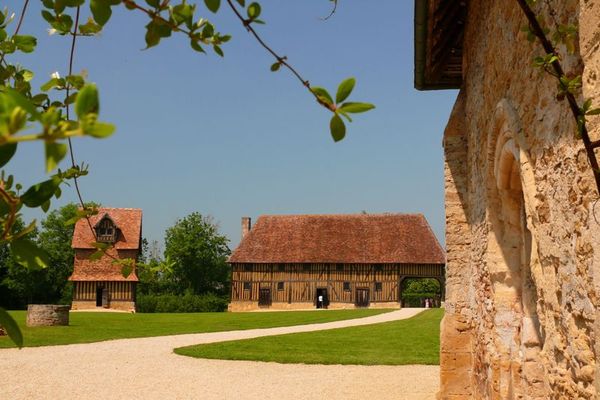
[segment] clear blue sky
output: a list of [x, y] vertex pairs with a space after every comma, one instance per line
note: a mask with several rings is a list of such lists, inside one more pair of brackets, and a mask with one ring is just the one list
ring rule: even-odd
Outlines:
[[[109, 140], [75, 139], [76, 159], [90, 164], [90, 175], [80, 180], [85, 201], [96, 201], [106, 206], [143, 208], [143, 236], [162, 242], [165, 229], [194, 210], [214, 217], [235, 248], [240, 238], [240, 217], [266, 214], [388, 212], [424, 213], [442, 244], [444, 227], [442, 134], [457, 91], [417, 92], [413, 87], [413, 1], [380, 0], [375, 3], [353, 0], [342, 0], [334, 17], [324, 23], [318, 18], [329, 13], [329, 0], [297, 1], [262, 0], [263, 18], [268, 24], [257, 28], [266, 41], [292, 63], [313, 84], [333, 90], [342, 79], [353, 75], [358, 81], [351, 99], [376, 103], [377, 109], [359, 116], [349, 125], [345, 141], [335, 144], [328, 133], [329, 113], [319, 107], [313, 99], [286, 70], [270, 73], [271, 57], [248, 35], [227, 7], [214, 16], [198, 0], [200, 13], [212, 19], [220, 32], [233, 34], [233, 40], [224, 46], [225, 58], [192, 52], [185, 37], [177, 34], [152, 49], [143, 52], [145, 16], [119, 7], [99, 38], [82, 38], [77, 45], [74, 71], [88, 70], [89, 80], [98, 84], [101, 97], [101, 119], [116, 124], [117, 132]], [[39, 36], [38, 51], [32, 55], [19, 56], [20, 63], [37, 73], [33, 85], [39, 87], [55, 71], [66, 76], [69, 45], [68, 37], [49, 36], [37, 1], [33, 1], [21, 32]], [[45, 179], [42, 144], [22, 144], [9, 169], [26, 185]], [[66, 188], [62, 199], [53, 203], [53, 209], [76, 199], [73, 190]], [[6, 5], [18, 14], [23, 0], [9, 0]], [[25, 211], [26, 219], [44, 216]]]

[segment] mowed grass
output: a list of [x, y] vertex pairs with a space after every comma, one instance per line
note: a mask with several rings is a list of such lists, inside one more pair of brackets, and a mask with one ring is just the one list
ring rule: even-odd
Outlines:
[[249, 360], [286, 363], [327, 364], [380, 365], [395, 365], [420, 364], [435, 365], [439, 364], [439, 328], [443, 313], [443, 309], [432, 309], [423, 312], [409, 319], [378, 324], [313, 332], [282, 335], [243, 340], [191, 346], [174, 349], [177, 354], [200, 358], [238, 360]]
[[[321, 310], [317, 311], [269, 312], [241, 313], [191, 313], [169, 314], [146, 314], [87, 312], [70, 312], [70, 325], [50, 327], [25, 327], [26, 311], [11, 311], [10, 313], [19, 325], [23, 333], [25, 347], [97, 342], [114, 339], [158, 336], [167, 335], [267, 328], [326, 322], [372, 316], [389, 310]], [[8, 337], [0, 337], [0, 348], [15, 347]]]

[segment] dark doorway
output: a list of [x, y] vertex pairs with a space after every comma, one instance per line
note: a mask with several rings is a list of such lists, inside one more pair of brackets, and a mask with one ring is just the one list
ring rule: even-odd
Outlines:
[[259, 289], [259, 298], [258, 302], [259, 306], [270, 306], [272, 302], [271, 295], [271, 289], [269, 288], [263, 288]]
[[368, 307], [369, 305], [369, 289], [367, 288], [357, 288], [356, 291], [356, 298], [355, 305], [358, 307]]
[[103, 304], [103, 287], [97, 287], [96, 292], [96, 305], [97, 307], [101, 307]]
[[329, 303], [328, 295], [327, 290], [326, 288], [317, 288], [316, 291], [316, 308], [319, 309], [325, 309], [328, 307]]

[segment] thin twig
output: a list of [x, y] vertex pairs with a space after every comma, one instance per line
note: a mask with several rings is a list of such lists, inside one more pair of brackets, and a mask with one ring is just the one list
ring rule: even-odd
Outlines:
[[[526, 0], [517, 0], [520, 6], [528, 20], [532, 30], [539, 40], [547, 54], [558, 55], [552, 44], [546, 36], [534, 12], [528, 5]], [[585, 121], [584, 120], [581, 129], [581, 138], [584, 144], [589, 162], [593, 171], [598, 192], [600, 193], [600, 170], [590, 138], [587, 129]], [[565, 95], [568, 101], [572, 114], [578, 122], [580, 117], [585, 117], [581, 112], [575, 96], [567, 90], [565, 90]], [[554, 70], [559, 79], [565, 75], [564, 71], [558, 57], [552, 64]]]
[[28, 6], [29, 0], [25, 0], [22, 10], [22, 12], [20, 16], [19, 21], [15, 30], [14, 35], [17, 35], [20, 29]]
[[334, 4], [332, 9], [329, 15], [323, 18], [320, 19], [323, 21], [325, 21], [331, 18], [335, 13], [337, 9], [338, 4], [338, 0], [332, 0]]
[[[74, 31], [71, 33], [72, 37], [69, 60], [68, 67], [68, 75], [72, 75], [73, 66], [76, 43], [76, 41], [78, 34], [78, 25], [80, 14], [80, 5], [76, 9], [76, 13], [74, 25]], [[76, 192], [81, 206], [83, 210], [87, 209], [80, 190], [78, 182], [78, 178], [74, 175], [73, 179]], [[77, 168], [72, 141], [70, 137], [68, 137], [69, 155], [70, 153], [71, 164], [73, 168]], [[96, 233], [87, 214], [86, 219], [91, 232], [97, 242]], [[70, 104], [65, 104], [66, 108], [66, 120], [70, 119]], [[66, 85], [66, 99], [69, 98], [70, 92], [70, 85]]]
[[326, 102], [322, 101], [320, 97], [312, 91], [309, 81], [303, 78], [294, 67], [291, 66], [286, 60], [287, 58], [279, 55], [271, 48], [270, 48], [258, 34], [251, 25], [251, 20], [245, 19], [238, 10], [231, 0], [227, 0], [228, 4], [238, 18], [242, 23], [248, 32], [252, 34], [261, 46], [265, 49], [275, 58], [277, 62], [284, 66], [296, 76], [296, 77], [301, 83], [315, 98], [319, 104], [328, 109], [333, 111], [335, 110], [334, 105], [327, 104]]

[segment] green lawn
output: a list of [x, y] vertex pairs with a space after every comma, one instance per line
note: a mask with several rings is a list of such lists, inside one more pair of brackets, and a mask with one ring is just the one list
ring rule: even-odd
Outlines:
[[[25, 347], [95, 342], [113, 339], [157, 336], [166, 335], [266, 328], [335, 321], [376, 315], [390, 310], [321, 310], [315, 311], [240, 313], [198, 313], [164, 314], [148, 314], [75, 312], [70, 313], [70, 325], [66, 326], [29, 328], [25, 326], [26, 311], [11, 311], [10, 313], [22, 329]], [[8, 337], [0, 337], [0, 348], [15, 347]]]
[[175, 349], [175, 353], [200, 358], [267, 361], [283, 363], [328, 364], [391, 365], [421, 364], [439, 365], [439, 328], [443, 313], [443, 309], [431, 309], [409, 319], [379, 324], [314, 332], [281, 335], [244, 340], [191, 346]]

